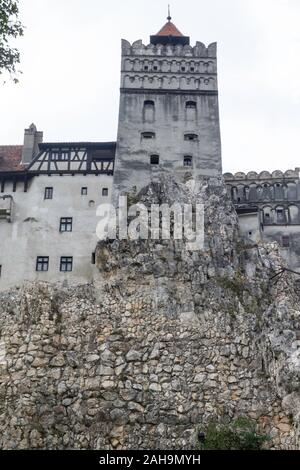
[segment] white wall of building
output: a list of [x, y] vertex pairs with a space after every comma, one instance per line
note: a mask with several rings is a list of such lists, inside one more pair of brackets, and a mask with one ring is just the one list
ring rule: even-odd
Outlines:
[[[29, 183], [28, 192], [24, 193], [24, 183], [18, 183], [16, 192], [13, 192], [12, 183], [5, 183], [5, 192], [0, 195], [10, 194], [13, 198], [13, 210], [11, 223], [4, 219], [0, 219], [0, 264], [1, 268], [0, 291], [21, 284], [25, 281], [42, 280], [50, 282], [64, 282], [68, 284], [76, 284], [90, 282], [93, 278], [95, 267], [92, 263], [92, 254], [95, 250], [97, 241], [96, 232], [97, 218], [96, 211], [99, 204], [110, 202], [112, 187], [112, 176], [104, 175], [85, 175], [76, 175], [50, 176], [42, 175], [33, 178]], [[73, 256], [73, 271], [68, 273], [60, 272], [60, 256]], [[36, 272], [36, 256], [49, 256], [49, 272]], [[60, 233], [60, 221], [61, 217], [73, 217], [73, 231]], [[45, 187], [53, 187], [53, 199], [44, 200]], [[81, 187], [88, 187], [88, 195], [81, 195]], [[108, 188], [108, 196], [102, 196], [102, 188]]]

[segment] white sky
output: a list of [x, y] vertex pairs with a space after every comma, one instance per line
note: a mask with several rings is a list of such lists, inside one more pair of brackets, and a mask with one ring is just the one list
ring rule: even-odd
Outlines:
[[[0, 144], [22, 144], [24, 128], [34, 122], [44, 133], [44, 141], [110, 141], [116, 139], [119, 99], [120, 65], [120, 47], [121, 37], [132, 42], [140, 38], [148, 44], [150, 34], [155, 34], [166, 21], [168, 0], [20, 0], [21, 18], [26, 27], [25, 36], [16, 42], [22, 53], [20, 84], [8, 83], [0, 87]], [[186, 35], [191, 36], [192, 46], [198, 40], [207, 44], [218, 41], [219, 83], [221, 126], [224, 171], [274, 170], [300, 167], [299, 137], [300, 125], [300, 0], [171, 0], [171, 12], [174, 24]]]

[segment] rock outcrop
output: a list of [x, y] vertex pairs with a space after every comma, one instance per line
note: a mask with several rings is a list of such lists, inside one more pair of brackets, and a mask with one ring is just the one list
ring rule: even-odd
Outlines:
[[10, 291], [0, 296], [1, 331], [0, 340], [0, 444], [1, 449], [24, 448], [59, 449], [129, 449], [189, 449], [195, 447], [197, 431], [212, 421], [230, 421], [239, 416], [246, 416], [256, 421], [258, 429], [270, 436], [267, 446], [278, 449], [299, 449], [300, 387], [300, 307], [293, 273], [273, 278], [283, 264], [276, 244], [256, 244], [240, 239], [237, 218], [222, 181], [215, 179], [197, 186], [164, 180], [145, 188], [139, 199], [144, 203], [180, 201], [184, 203], [202, 201], [205, 205], [205, 249], [200, 251], [189, 251], [185, 241], [161, 240], [99, 242], [96, 254], [99, 275], [94, 284], [69, 289], [42, 283], [26, 285], [20, 290]]

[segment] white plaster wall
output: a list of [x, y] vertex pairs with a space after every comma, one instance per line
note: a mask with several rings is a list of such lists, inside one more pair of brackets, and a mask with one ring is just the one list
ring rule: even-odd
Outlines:
[[[2, 270], [0, 281], [0, 291], [16, 285], [20, 285], [23, 281], [40, 280], [51, 282], [63, 282], [73, 284], [88, 282], [92, 280], [95, 266], [90, 262], [97, 242], [96, 233], [97, 218], [96, 211], [99, 204], [110, 202], [112, 187], [112, 176], [104, 175], [77, 175], [73, 176], [66, 175], [62, 176], [41, 176], [33, 178], [29, 185], [28, 192], [24, 193], [24, 184], [18, 183], [16, 192], [12, 192], [12, 184], [6, 183], [4, 194], [10, 194], [13, 198], [13, 211], [11, 224], [4, 220], [0, 220], [0, 263]], [[59, 272], [61, 256], [73, 256], [73, 271], [69, 273]], [[36, 272], [36, 256], [49, 256], [49, 272]], [[59, 229], [61, 217], [73, 217], [73, 232], [60, 233]], [[44, 201], [44, 193], [45, 187], [53, 187], [53, 199]], [[88, 187], [88, 196], [81, 196], [81, 187]], [[109, 197], [102, 197], [102, 188], [109, 188]], [[94, 205], [90, 207], [90, 201], [94, 201]]]

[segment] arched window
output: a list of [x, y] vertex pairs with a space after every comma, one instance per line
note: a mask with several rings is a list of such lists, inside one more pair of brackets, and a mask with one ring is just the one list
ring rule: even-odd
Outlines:
[[151, 155], [150, 158], [150, 164], [153, 165], [158, 165], [159, 163], [159, 155]]
[[150, 100], [145, 100], [144, 103], [144, 107], [154, 107], [155, 105], [154, 101]]
[[196, 141], [198, 140], [198, 136], [197, 134], [189, 133], [184, 135], [184, 140], [187, 141]]
[[286, 223], [286, 219], [285, 212], [283, 207], [277, 207], [276, 210], [276, 220], [278, 224], [281, 224]]
[[155, 133], [153, 132], [142, 132], [141, 137], [142, 135], [142, 139], [155, 139]]
[[185, 105], [186, 109], [196, 109], [197, 105], [195, 101], [187, 101]]
[[193, 163], [193, 161], [192, 156], [184, 156], [184, 161], [183, 163], [185, 167], [192, 167]]

